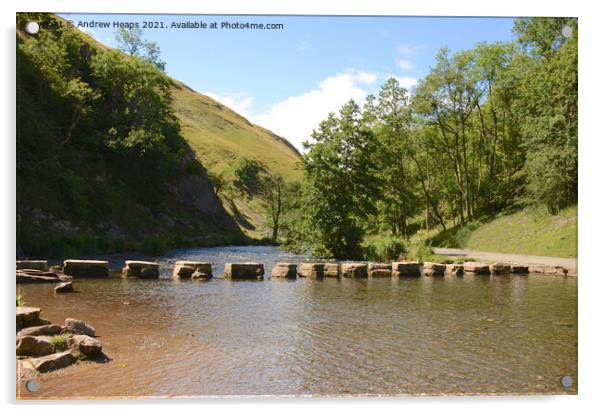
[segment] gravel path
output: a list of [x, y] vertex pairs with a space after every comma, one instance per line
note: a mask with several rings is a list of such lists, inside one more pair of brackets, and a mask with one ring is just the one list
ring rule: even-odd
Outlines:
[[478, 260], [493, 262], [497, 261], [510, 262], [520, 264], [560, 265], [567, 269], [570, 275], [577, 275], [577, 258], [567, 258], [543, 256], [537, 256], [513, 254], [509, 254], [490, 252], [476, 251], [464, 249], [452, 248], [432, 248], [436, 254], [451, 257], [469, 257]]

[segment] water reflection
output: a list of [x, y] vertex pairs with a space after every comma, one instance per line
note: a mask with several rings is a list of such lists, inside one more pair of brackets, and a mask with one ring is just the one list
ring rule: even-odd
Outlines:
[[[24, 285], [19, 287], [27, 304], [41, 307], [46, 318], [59, 323], [67, 317], [81, 318], [94, 325], [112, 362], [105, 365], [80, 365], [42, 376], [35, 397], [88, 397], [277, 394], [562, 393], [558, 378], [563, 375], [577, 376], [577, 280], [532, 276], [486, 276], [356, 279], [267, 279], [263, 281], [236, 281], [217, 279], [202, 282], [171, 280], [167, 262], [164, 278], [157, 280], [120, 279], [75, 281], [79, 294], [55, 295], [49, 285]], [[219, 268], [234, 253], [238, 259], [265, 262], [267, 274], [275, 261], [303, 261], [271, 247], [240, 248], [236, 249], [193, 250], [168, 259], [210, 259]]]

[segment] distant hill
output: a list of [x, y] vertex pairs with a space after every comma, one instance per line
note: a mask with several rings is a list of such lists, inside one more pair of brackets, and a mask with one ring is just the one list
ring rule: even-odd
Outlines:
[[[233, 181], [232, 165], [239, 156], [258, 161], [266, 173], [280, 174], [288, 181], [300, 179], [300, 173], [296, 166], [300, 155], [286, 140], [248, 121], [228, 108], [172, 79], [172, 108], [181, 129], [171, 134], [150, 154], [111, 150], [107, 145], [108, 115], [103, 106], [110, 96], [95, 100], [74, 129], [69, 130], [74, 103], [51, 87], [57, 79], [43, 70], [22, 47], [37, 38], [20, 31], [21, 22], [32, 19], [47, 24], [59, 24], [61, 28], [53, 33], [52, 41], [66, 42], [65, 55], [67, 68], [61, 72], [85, 82], [94, 90], [98, 81], [92, 74], [91, 57], [113, 50], [76, 29], [66, 27], [62, 19], [54, 15], [41, 13], [19, 14], [17, 19], [17, 254], [33, 257], [58, 257], [122, 251], [136, 249], [146, 253], [160, 253], [169, 248], [184, 246], [243, 244], [264, 236], [268, 231], [265, 224], [266, 206], [256, 194], [239, 192], [234, 187], [217, 195], [207, 172], [221, 173], [225, 179]], [[67, 133], [72, 133], [71, 139], [61, 147]], [[33, 48], [46, 46], [32, 43]]]

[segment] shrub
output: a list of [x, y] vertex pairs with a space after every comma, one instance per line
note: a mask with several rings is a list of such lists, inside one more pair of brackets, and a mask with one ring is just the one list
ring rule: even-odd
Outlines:
[[63, 334], [59, 335], [57, 335], [52, 337], [50, 341], [50, 343], [53, 348], [54, 352], [60, 352], [65, 350], [68, 348], [67, 343], [67, 335]]
[[377, 238], [372, 238], [364, 241], [361, 246], [363, 259], [371, 261], [391, 261], [397, 259], [397, 257], [407, 251], [407, 246], [401, 239], [393, 237], [379, 237]]

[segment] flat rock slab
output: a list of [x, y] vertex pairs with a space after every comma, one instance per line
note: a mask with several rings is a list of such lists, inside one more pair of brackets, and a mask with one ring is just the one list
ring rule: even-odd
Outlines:
[[561, 266], [538, 265], [529, 265], [529, 272], [532, 273], [551, 275], [566, 276], [568, 272], [567, 269]]
[[36, 336], [26, 335], [17, 337], [16, 344], [16, 356], [32, 356], [36, 357], [41, 356], [45, 356], [54, 353], [54, 349], [47, 336]]
[[419, 262], [413, 261], [403, 261], [401, 262], [396, 262], [392, 263], [392, 270], [394, 276], [405, 277], [419, 277], [421, 274], [421, 267]]
[[511, 266], [509, 263], [503, 262], [495, 262], [491, 264], [490, 265], [490, 272], [493, 274], [509, 274], [511, 271]]
[[32, 269], [41, 271], [45, 272], [49, 270], [48, 260], [21, 260], [16, 262], [16, 270]]
[[144, 261], [126, 260], [125, 265], [122, 271], [122, 276], [126, 278], [129, 277], [134, 277], [148, 279], [153, 279], [159, 277], [159, 264], [154, 262]]
[[73, 283], [69, 281], [70, 282], [63, 282], [57, 285], [54, 289], [55, 293], [67, 293], [74, 292], [74, 290]]
[[324, 277], [324, 273], [325, 263], [302, 263], [298, 265], [297, 273], [300, 277], [313, 278], [320, 278]]
[[368, 275], [371, 277], [392, 277], [392, 265], [385, 263], [368, 263]]
[[224, 271], [224, 277], [234, 279], [259, 279], [263, 278], [264, 273], [264, 265], [260, 263], [250, 262], [244, 263], [226, 263]]
[[29, 327], [51, 324], [46, 320], [42, 320], [40, 317], [40, 309], [33, 307], [16, 307], [16, 327], [18, 331], [24, 328]]
[[338, 278], [340, 275], [340, 268], [338, 263], [324, 263], [323, 271], [324, 277]]
[[479, 275], [489, 275], [491, 272], [489, 266], [489, 264], [481, 262], [465, 262], [464, 265], [464, 269], [465, 273], [471, 273]]
[[510, 272], [514, 274], [528, 274], [529, 272], [529, 268], [527, 265], [517, 264], [511, 264], [511, 267]]
[[31, 368], [36, 371], [40, 373], [44, 373], [63, 368], [68, 367], [76, 362], [76, 358], [68, 351], [65, 352], [57, 353], [52, 354], [42, 357], [24, 360], [23, 363], [25, 368]]
[[172, 275], [173, 278], [207, 279], [212, 278], [213, 274], [212, 267], [211, 263], [207, 262], [195, 261], [177, 261], [175, 264]]
[[63, 271], [65, 275], [73, 276], [75, 278], [108, 278], [109, 275], [108, 270], [108, 261], [98, 260], [79, 260], [69, 259], [64, 261]]
[[452, 275], [462, 275], [464, 272], [464, 268], [463, 264], [453, 263], [451, 264], [447, 264], [446, 267], [446, 272]]
[[17, 336], [51, 336], [60, 334], [64, 328], [62, 326], [54, 324], [46, 324], [48, 325], [37, 326], [25, 328], [21, 330], [17, 333]]
[[56, 274], [49, 272], [48, 273], [44, 272], [32, 273], [31, 270], [16, 270], [16, 283], [19, 284], [45, 283], [58, 283], [62, 281], [58, 278]]
[[430, 276], [443, 276], [447, 267], [446, 264], [431, 262], [424, 262], [423, 265], [423, 275]]
[[368, 267], [366, 263], [341, 263], [340, 268], [341, 276], [347, 278], [368, 278]]
[[271, 272], [272, 277], [276, 277], [295, 278], [297, 277], [297, 264], [289, 263], [277, 263], [273, 268]]

